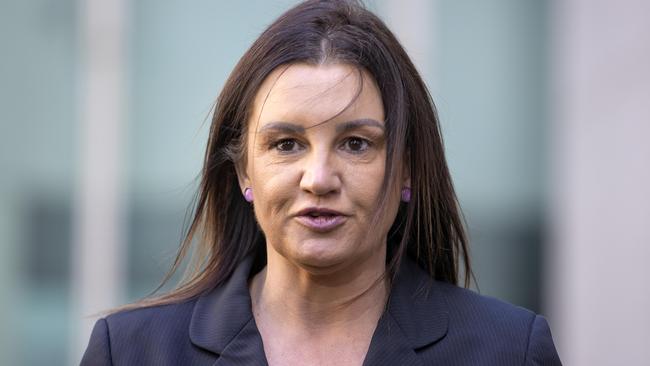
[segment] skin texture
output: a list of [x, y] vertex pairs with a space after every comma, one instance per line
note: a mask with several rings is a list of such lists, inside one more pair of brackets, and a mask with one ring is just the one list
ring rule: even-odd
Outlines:
[[[386, 142], [383, 103], [375, 83], [370, 74], [346, 64], [327, 63], [319, 65], [295, 64], [278, 68], [265, 81], [258, 92], [248, 126], [246, 163], [238, 170], [242, 192], [248, 187], [252, 188], [254, 211], [267, 240], [267, 267], [252, 279], [250, 287], [255, 319], [263, 339], [265, 351], [270, 365], [312, 364], [361, 365], [372, 335], [385, 303], [388, 284], [380, 279], [385, 269], [387, 233], [397, 213], [401, 186], [389, 191], [389, 200], [378, 223], [372, 223], [380, 197], [386, 158]], [[336, 227], [324, 230], [311, 226], [299, 212], [310, 207], [324, 208], [338, 212]]]

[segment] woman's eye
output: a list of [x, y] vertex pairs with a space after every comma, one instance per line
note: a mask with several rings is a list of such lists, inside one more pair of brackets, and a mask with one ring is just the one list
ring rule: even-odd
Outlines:
[[369, 142], [366, 140], [361, 138], [355, 137], [351, 137], [346, 140], [344, 144], [344, 148], [352, 152], [357, 153], [363, 152], [367, 150], [369, 146]]
[[284, 139], [275, 143], [274, 146], [278, 151], [286, 153], [289, 152], [293, 152], [299, 150], [300, 146], [297, 141], [296, 141], [292, 139]]

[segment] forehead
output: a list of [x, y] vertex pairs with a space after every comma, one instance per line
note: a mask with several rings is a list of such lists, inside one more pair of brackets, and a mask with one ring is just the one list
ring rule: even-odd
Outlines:
[[373, 78], [365, 71], [354, 66], [346, 64], [331, 64], [313, 65], [300, 63], [280, 67], [272, 72], [265, 80], [256, 94], [250, 122], [258, 128], [268, 123], [281, 121], [299, 124], [308, 127], [331, 119], [336, 116], [335, 120], [349, 120], [363, 118], [375, 119], [383, 124], [384, 112], [380, 93]]

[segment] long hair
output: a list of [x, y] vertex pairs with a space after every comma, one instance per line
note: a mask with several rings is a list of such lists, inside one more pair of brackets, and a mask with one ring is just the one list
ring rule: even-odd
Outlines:
[[[401, 204], [387, 239], [387, 274], [393, 277], [403, 256], [407, 253], [436, 280], [458, 284], [462, 268], [467, 288], [471, 277], [467, 240], [462, 217], [446, 162], [437, 114], [431, 97], [421, 77], [397, 39], [382, 21], [356, 0], [310, 0], [299, 4], [282, 15], [265, 30], [242, 57], [227, 80], [214, 109], [199, 187], [195, 201], [194, 212], [174, 263], [163, 284], [175, 273], [193, 251], [185, 278], [173, 291], [135, 303], [135, 307], [165, 304], [191, 299], [223, 283], [246, 256], [265, 252], [264, 236], [257, 225], [252, 206], [243, 199], [238, 183], [236, 168], [245, 158], [245, 137], [255, 95], [266, 77], [279, 66], [295, 63], [319, 64], [329, 62], [342, 62], [367, 71], [375, 80], [381, 94], [386, 116], [387, 156], [383, 189], [385, 193], [397, 184], [397, 174], [406, 164], [411, 178], [412, 200]], [[387, 202], [385, 194], [379, 207]]]

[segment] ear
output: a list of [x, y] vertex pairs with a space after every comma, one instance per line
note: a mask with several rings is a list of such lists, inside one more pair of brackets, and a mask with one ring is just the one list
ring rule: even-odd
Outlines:
[[407, 153], [403, 163], [402, 166], [402, 187], [405, 188], [411, 188], [411, 184], [410, 163], [410, 153]]
[[247, 162], [242, 162], [236, 163], [234, 165], [238, 180], [238, 181], [242, 195], [246, 188], [251, 188], [251, 180], [250, 180], [247, 168]]
[[411, 181], [410, 176], [405, 179], [403, 179], [402, 186], [402, 187], [407, 188], [411, 188]]

